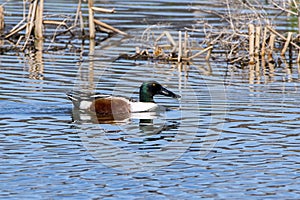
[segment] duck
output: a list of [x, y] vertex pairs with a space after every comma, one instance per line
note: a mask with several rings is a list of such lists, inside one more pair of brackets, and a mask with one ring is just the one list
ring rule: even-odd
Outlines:
[[72, 92], [67, 94], [67, 96], [72, 102], [75, 108], [81, 110], [92, 112], [97, 114], [97, 116], [108, 116], [124, 115], [128, 116], [128, 114], [133, 113], [145, 112], [154, 111], [158, 109], [159, 105], [155, 103], [154, 98], [155, 95], [162, 95], [178, 99], [181, 97], [169, 90], [156, 81], [148, 81], [142, 83], [139, 90], [139, 101], [135, 101], [124, 97], [107, 95], [99, 94], [98, 93], [94, 94], [88, 94], [90, 95], [80, 93], [76, 93]]

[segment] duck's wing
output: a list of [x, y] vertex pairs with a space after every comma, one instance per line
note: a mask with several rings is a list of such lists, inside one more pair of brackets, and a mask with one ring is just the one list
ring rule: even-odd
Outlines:
[[69, 99], [71, 100], [74, 106], [74, 107], [78, 108], [83, 109], [86, 107], [87, 107], [92, 104], [92, 103], [95, 99], [108, 98], [111, 96], [109, 95], [108, 95], [97, 93], [86, 92], [76, 91], [72, 91], [66, 94], [68, 98]]

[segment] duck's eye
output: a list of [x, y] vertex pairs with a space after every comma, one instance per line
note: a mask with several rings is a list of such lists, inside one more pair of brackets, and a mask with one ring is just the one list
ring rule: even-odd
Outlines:
[[151, 85], [154, 87], [157, 85], [154, 83]]

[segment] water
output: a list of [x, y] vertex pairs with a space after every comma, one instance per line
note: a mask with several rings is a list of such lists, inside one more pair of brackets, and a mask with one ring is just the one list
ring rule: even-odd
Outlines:
[[[254, 71], [228, 66], [220, 59], [206, 63], [202, 57], [189, 65], [180, 65], [169, 63], [117, 59], [120, 54], [134, 52], [136, 46], [144, 47], [152, 43], [151, 34], [158, 35], [164, 30], [168, 30], [177, 39], [177, 31], [204, 18], [213, 24], [223, 26], [215, 16], [199, 12], [196, 7], [219, 9], [225, 8], [194, 1], [147, 1], [140, 3], [133, 1], [107, 1], [95, 3], [108, 8], [116, 7], [118, 13], [98, 16], [112, 25], [131, 34], [135, 38], [129, 38], [117, 35], [101, 42], [98, 40], [95, 48], [87, 41], [82, 45], [80, 40], [72, 39], [72, 45], [68, 44], [70, 38], [62, 36], [52, 44], [48, 38], [44, 44], [45, 52], [16, 52], [12, 50], [0, 55], [1, 68], [0, 135], [0, 197], [4, 199], [96, 199], [199, 199], [200, 197], [210, 199], [239, 199], [243, 198], [260, 199], [299, 199], [299, 118], [300, 110], [298, 104], [299, 79], [298, 66], [285, 64], [268, 71]], [[66, 97], [66, 91], [79, 90], [138, 98], [138, 88], [143, 80], [157, 80], [169, 89], [183, 97], [178, 101], [167, 97], [157, 96], [156, 101], [168, 109], [159, 113], [151, 113], [147, 116], [133, 116], [124, 120], [112, 123], [98, 123], [94, 116], [81, 114], [72, 109], [72, 104]], [[6, 6], [7, 26], [12, 26], [22, 18], [22, 12], [15, 8], [23, 8], [19, 2], [8, 2]], [[58, 13], [63, 9], [65, 14], [76, 11], [77, 2], [69, 3], [67, 9], [64, 2], [57, 1], [54, 5], [48, 2], [46, 14]], [[194, 32], [190, 35], [197, 42], [201, 42], [203, 34]], [[285, 21], [280, 17], [275, 23], [281, 24], [280, 29], [284, 29]], [[100, 33], [99, 39], [105, 35]]]

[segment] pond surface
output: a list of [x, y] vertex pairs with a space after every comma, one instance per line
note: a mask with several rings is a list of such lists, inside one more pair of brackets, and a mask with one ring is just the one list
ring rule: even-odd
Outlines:
[[[0, 55], [0, 142], [0, 198], [7, 199], [178, 199], [199, 199], [200, 197], [210, 199], [300, 199], [300, 165], [299, 161], [300, 151], [299, 128], [300, 124], [299, 91], [299, 67], [295, 64], [284, 64], [266, 71], [255, 71], [228, 66], [221, 58], [207, 62], [201, 57], [188, 64], [167, 63], [155, 61], [150, 61], [117, 59], [121, 53], [134, 53], [137, 46], [142, 48], [153, 43], [153, 38], [167, 30], [176, 38], [179, 30], [195, 25], [200, 29], [202, 24], [198, 22], [204, 19], [210, 24], [217, 26], [223, 25], [215, 16], [199, 12], [198, 8], [221, 10], [225, 8], [198, 1], [119, 1], [96, 1], [94, 5], [117, 9], [117, 14], [96, 15], [104, 21], [128, 33], [133, 37], [127, 37], [116, 35], [101, 42], [106, 34], [98, 34], [95, 48], [87, 39], [84, 43], [73, 39], [70, 44], [67, 36], [61, 36], [51, 43], [49, 39], [44, 42], [44, 52], [6, 52]], [[157, 95], [156, 102], [167, 108], [159, 113], [150, 113], [140, 116], [136, 115], [121, 121], [110, 123], [94, 121], [93, 117], [74, 110], [72, 104], [66, 97], [67, 92], [77, 90], [124, 96], [137, 99], [139, 87], [144, 80], [155, 80], [183, 97], [177, 100]], [[76, 12], [77, 2], [53, 1], [45, 3], [45, 15], [51, 19], [61, 19], [62, 14], [71, 16]], [[10, 1], [5, 5], [7, 26], [12, 27], [22, 19], [22, 4], [18, 1]], [[201, 42], [204, 34], [200, 32], [193, 32], [190, 36], [197, 43]], [[284, 30], [287, 23], [284, 18], [279, 18], [273, 23], [280, 24], [279, 29]]]

